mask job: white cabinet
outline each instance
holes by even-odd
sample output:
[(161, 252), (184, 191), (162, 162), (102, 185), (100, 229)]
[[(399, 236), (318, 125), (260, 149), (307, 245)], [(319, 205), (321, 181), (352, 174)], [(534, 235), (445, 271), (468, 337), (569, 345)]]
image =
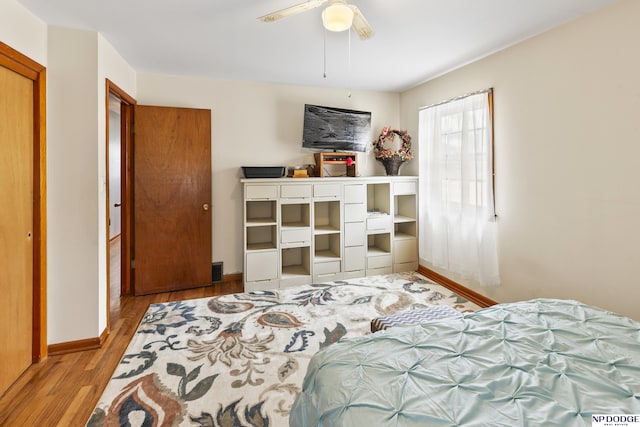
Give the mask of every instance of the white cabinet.
[(417, 240), (417, 177), (346, 177), (342, 178), (312, 178), (242, 179), (244, 191), (244, 276), (246, 291), (285, 287), (415, 269), (418, 265)]

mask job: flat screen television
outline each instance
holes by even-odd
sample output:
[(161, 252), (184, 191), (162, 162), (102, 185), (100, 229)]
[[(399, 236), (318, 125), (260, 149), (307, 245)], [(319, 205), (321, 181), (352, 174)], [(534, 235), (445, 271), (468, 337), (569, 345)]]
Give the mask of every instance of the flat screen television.
[(371, 112), (353, 110), (305, 104), (303, 134), (303, 147), (317, 150), (334, 151), (359, 151), (364, 152), (371, 143)]

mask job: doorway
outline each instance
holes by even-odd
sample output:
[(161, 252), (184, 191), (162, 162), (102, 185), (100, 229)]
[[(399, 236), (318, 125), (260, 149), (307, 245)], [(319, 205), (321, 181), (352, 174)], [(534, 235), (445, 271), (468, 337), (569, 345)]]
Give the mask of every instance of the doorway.
[(131, 128), (134, 99), (112, 82), (106, 79), (106, 169), (107, 173), (106, 181), (107, 243), (106, 253), (107, 271), (107, 328), (111, 328), (112, 317), (117, 317), (120, 313), (120, 297), (131, 295), (131, 271), (130, 267), (132, 230), (131, 225), (131, 187), (130, 183), (131, 173)]
[(109, 257), (109, 272), (110, 304), (111, 310), (119, 308), (122, 281), (121, 254), (122, 237), (121, 232), (122, 183), (121, 158), (122, 149), (121, 126), (121, 100), (112, 94), (109, 94), (109, 113), (108, 132), (109, 138), (107, 142), (108, 162), (108, 192), (107, 197), (109, 201), (108, 205), (109, 213), (108, 231), (110, 256)]

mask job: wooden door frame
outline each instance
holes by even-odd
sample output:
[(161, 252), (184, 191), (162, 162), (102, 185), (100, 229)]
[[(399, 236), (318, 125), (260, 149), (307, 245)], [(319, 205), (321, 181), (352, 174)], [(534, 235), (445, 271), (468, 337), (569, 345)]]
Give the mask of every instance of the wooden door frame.
[[(119, 99), (121, 107), (121, 127), (120, 131), (121, 145), (121, 265), (121, 296), (131, 295), (131, 253), (132, 231), (131, 227), (132, 221), (132, 193), (131, 188), (132, 166), (132, 125), (133, 107), (137, 101), (109, 79), (105, 79), (106, 83), (105, 97), (106, 121), (105, 129), (106, 133), (106, 187), (107, 191), (106, 206), (106, 253), (107, 267), (110, 263), (110, 244), (109, 227), (110, 215), (109, 184), (109, 97), (113, 96)], [(107, 290), (107, 330), (110, 330), (110, 268), (107, 268), (106, 286)]]
[(46, 263), (46, 101), (46, 68), (40, 64), (0, 41), (0, 65), (21, 75), (33, 81), (33, 194), (33, 262), (32, 355), (32, 362), (36, 363), (47, 357), (47, 295), (46, 278), (47, 274)]

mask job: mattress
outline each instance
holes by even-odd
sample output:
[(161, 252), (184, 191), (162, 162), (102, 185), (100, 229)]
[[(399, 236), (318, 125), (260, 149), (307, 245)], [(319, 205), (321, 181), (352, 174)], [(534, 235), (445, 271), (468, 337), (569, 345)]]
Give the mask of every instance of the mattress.
[(355, 339), (336, 343), (317, 353), (309, 364), (302, 391), (295, 400), (290, 417), (290, 426), (510, 426), (591, 426), (591, 414), (640, 414), (640, 322), (574, 301), (538, 299), (519, 303), (501, 304), (459, 317), (446, 318), (413, 326), (393, 328)]

